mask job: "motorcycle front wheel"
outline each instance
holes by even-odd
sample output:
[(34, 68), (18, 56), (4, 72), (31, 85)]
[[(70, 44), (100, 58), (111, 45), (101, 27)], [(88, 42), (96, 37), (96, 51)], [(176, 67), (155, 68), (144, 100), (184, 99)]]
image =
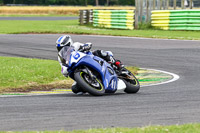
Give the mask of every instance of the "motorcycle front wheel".
[(74, 77), (79, 86), (81, 86), (82, 89), (90, 94), (94, 96), (100, 96), (104, 95), (105, 91), (104, 87), (102, 83), (101, 79), (96, 77), (95, 79), (91, 79), (91, 78), (88, 73), (81, 71), (77, 71), (79, 72), (75, 72)]

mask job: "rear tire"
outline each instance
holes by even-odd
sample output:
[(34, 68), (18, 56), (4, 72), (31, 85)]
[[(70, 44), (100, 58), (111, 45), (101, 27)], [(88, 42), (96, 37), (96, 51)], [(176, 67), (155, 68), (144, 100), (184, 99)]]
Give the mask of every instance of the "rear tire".
[(125, 88), (124, 92), (129, 93), (137, 93), (139, 91), (140, 87), (140, 85), (138, 80), (131, 72), (132, 79), (122, 79), (126, 85), (126, 90)]
[(76, 81), (78, 85), (80, 85), (83, 90), (94, 96), (101, 96), (105, 94), (105, 90), (103, 85), (100, 79), (98, 78), (95, 79), (95, 83), (89, 83), (90, 81), (89, 75), (85, 72), (77, 71), (79, 72), (75, 72), (74, 76), (75, 80)]

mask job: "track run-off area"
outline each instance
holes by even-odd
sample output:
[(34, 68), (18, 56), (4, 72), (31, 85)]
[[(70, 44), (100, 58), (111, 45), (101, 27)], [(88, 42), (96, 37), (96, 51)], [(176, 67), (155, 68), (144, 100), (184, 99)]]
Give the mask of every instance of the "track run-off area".
[[(140, 87), (144, 87), (149, 86), (159, 85), (168, 83), (173, 82), (179, 79), (179, 76), (173, 73), (157, 70), (151, 69), (139, 68), (141, 69), (137, 71), (137, 75), (136, 76), (139, 81), (140, 85)], [(22, 96), (27, 96), (42, 95), (59, 94), (61, 94), (72, 93), (71, 88), (67, 87), (69, 88), (62, 89), (58, 88), (55, 88), (49, 91), (39, 91), (21, 92), (14, 92), (4, 93), (0, 94), (0, 97), (5, 97)], [(125, 91), (122, 90), (120, 90), (114, 93), (120, 93)]]
[[(132, 66), (137, 66), (141, 68), (155, 69), (177, 74), (179, 80), (165, 84), (142, 87), (138, 93), (134, 94), (117, 93), (113, 95), (107, 95), (100, 97), (95, 97), (87, 95), (79, 96), (69, 93), (50, 95), (37, 95), (29, 97), (1, 97), (0, 100), (0, 130), (58, 130), (65, 130), (84, 129), (95, 128), (118, 127), (134, 127), (152, 125), (168, 125), (200, 122), (200, 96), (200, 86), (199, 82), (200, 76), (200, 41), (175, 40), (126, 37), (103, 36), (89, 35), (71, 35), (74, 41), (83, 42), (93, 42), (93, 49), (100, 49), (112, 51), (117, 59), (120, 59), (125, 65)], [(6, 56), (27, 57), (57, 60), (57, 53), (55, 43), (60, 34), (22, 34), (14, 35), (0, 35), (0, 56)]]

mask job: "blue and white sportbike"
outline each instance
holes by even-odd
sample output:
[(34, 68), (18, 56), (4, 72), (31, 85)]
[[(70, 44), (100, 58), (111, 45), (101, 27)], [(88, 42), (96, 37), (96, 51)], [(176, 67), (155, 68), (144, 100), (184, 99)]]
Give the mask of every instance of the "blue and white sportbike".
[(118, 90), (124, 90), (124, 92), (129, 93), (136, 93), (140, 90), (140, 85), (137, 79), (131, 72), (124, 68), (124, 70), (120, 72), (116, 69), (111, 66), (111, 65), (101, 58), (93, 55), (91, 51), (87, 50), (88, 51), (74, 51), (72, 47), (67, 50), (67, 55), (66, 62), (68, 69), (69, 77), (70, 77), (77, 82), (77, 85), (74, 89), (72, 86), (72, 92), (76, 91), (76, 89), (81, 89), (82, 92), (86, 92), (92, 95), (97, 96), (101, 96), (105, 94), (106, 93), (114, 93)]

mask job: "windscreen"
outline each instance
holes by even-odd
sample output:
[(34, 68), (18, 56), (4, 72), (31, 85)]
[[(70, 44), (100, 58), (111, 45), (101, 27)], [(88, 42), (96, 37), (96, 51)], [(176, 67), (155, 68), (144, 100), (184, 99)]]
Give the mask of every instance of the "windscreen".
[(66, 64), (70, 63), (69, 62), (71, 53), (75, 50), (74, 49), (73, 47), (69, 47), (66, 53), (65, 60), (66, 60)]
[(74, 50), (74, 48), (72, 47), (67, 46), (63, 48), (60, 52), (61, 56), (61, 60), (63, 64), (67, 64), (68, 65), (70, 58), (71, 52), (75, 51)]

